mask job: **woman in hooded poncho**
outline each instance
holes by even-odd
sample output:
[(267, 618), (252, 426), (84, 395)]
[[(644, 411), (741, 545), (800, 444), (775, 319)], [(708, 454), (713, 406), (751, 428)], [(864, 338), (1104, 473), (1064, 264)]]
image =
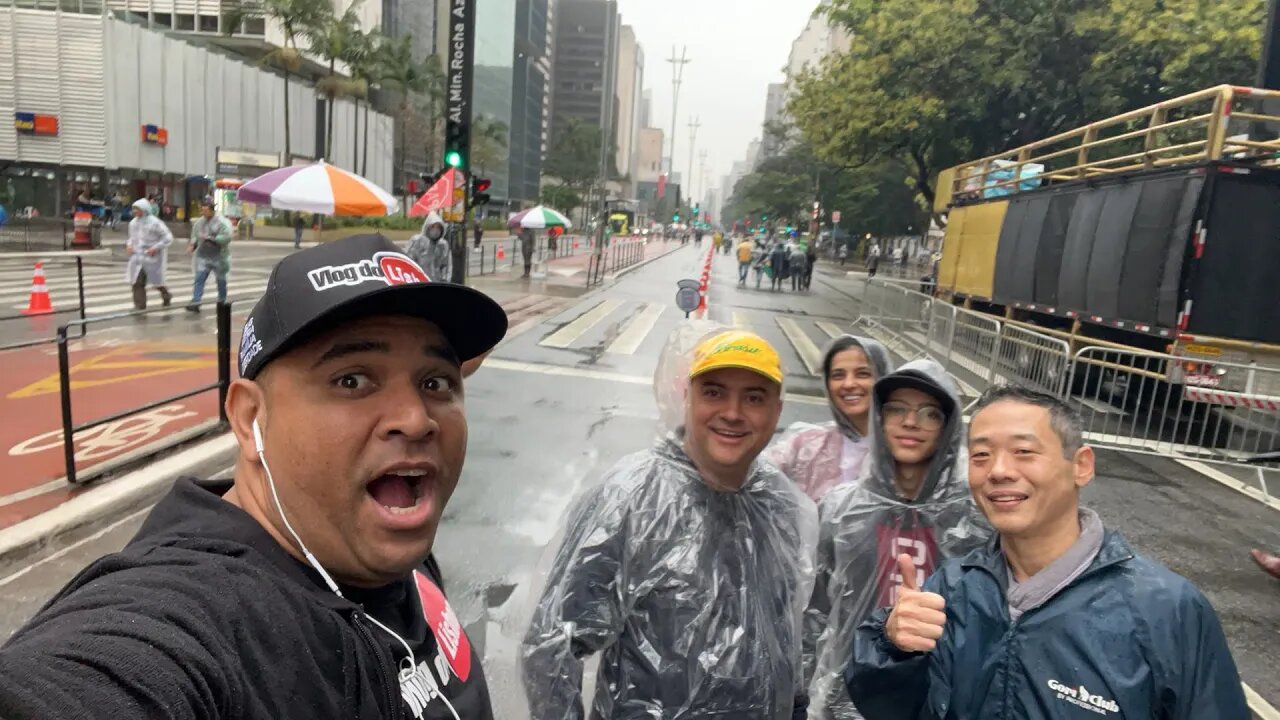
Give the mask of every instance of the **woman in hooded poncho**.
[(860, 719), (850, 700), (842, 676), (851, 656), (855, 629), (878, 607), (891, 605), (903, 580), (897, 570), (897, 556), (908, 553), (916, 564), (917, 580), (922, 583), (944, 560), (961, 556), (986, 542), (992, 531), (973, 501), (967, 483), (967, 468), (962, 446), (964, 424), (956, 386), (944, 369), (933, 360), (916, 360), (881, 378), (874, 384), (869, 422), (869, 452), (857, 481), (831, 488), (819, 506), (820, 520), (814, 591), (804, 619), (803, 641), (805, 677), (811, 677), (809, 719)]
[(817, 503), (834, 486), (857, 479), (870, 445), (868, 427), (873, 383), (894, 369), (888, 351), (877, 340), (845, 335), (834, 339), (824, 354), (823, 370), (826, 394), (835, 421), (820, 425), (796, 423), (789, 427), (785, 435), (768, 450), (765, 457), (787, 475), (804, 493)]

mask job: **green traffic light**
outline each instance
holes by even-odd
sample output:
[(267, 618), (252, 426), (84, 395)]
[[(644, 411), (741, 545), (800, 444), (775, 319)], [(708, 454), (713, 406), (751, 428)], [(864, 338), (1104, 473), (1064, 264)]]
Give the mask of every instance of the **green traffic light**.
[(445, 158), (445, 163), (449, 166), (455, 168), (460, 168), (462, 164), (462, 157), (460, 152), (454, 150), (446, 153)]

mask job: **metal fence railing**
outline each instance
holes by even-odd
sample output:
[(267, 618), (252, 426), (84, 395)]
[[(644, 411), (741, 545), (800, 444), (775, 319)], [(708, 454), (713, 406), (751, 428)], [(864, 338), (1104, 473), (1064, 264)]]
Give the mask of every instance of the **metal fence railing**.
[(101, 223), (94, 221), (86, 227), (77, 229), (73, 220), (58, 218), (30, 217), (10, 217), (0, 228), (0, 250), (12, 252), (65, 251), (76, 245), (77, 231), (81, 236), (79, 247), (96, 248), (101, 244)]
[(586, 287), (590, 288), (603, 283), (607, 276), (634, 265), (644, 260), (647, 242), (642, 238), (628, 238), (626, 239), (615, 239), (600, 252), (593, 254), (588, 263), (588, 270), (586, 280)]
[[(86, 468), (79, 467), (81, 459), (77, 450), (77, 439), (111, 426), (117, 426), (127, 419), (155, 412), (178, 401), (213, 391), (218, 393), (218, 420), (209, 429), (226, 424), (225, 401), (230, 382), (232, 335), (232, 302), (216, 304), (216, 342), (217, 372), (215, 380), (162, 398), (79, 423), (74, 420), (74, 388), (69, 343), (76, 330), (82, 335), (88, 324), (105, 323), (148, 315), (174, 312), (175, 308), (164, 308), (77, 319), (60, 326), (56, 335), (61, 417), (61, 439), (65, 469), (65, 479), (72, 484), (79, 484), (107, 470), (103, 465)], [(168, 435), (147, 446), (147, 454), (158, 453), (188, 439), (190, 435)]]
[[(76, 313), (82, 321), (86, 318), (86, 306), (83, 259), (78, 255), (72, 258), (76, 279), (77, 301), (76, 306), (36, 313), (15, 313), (0, 315), (0, 328), (4, 329), (6, 335), (15, 334), (38, 335), (0, 344), (0, 352), (52, 343), (58, 341), (56, 335), (43, 335), (40, 328), (32, 327), (32, 323), (39, 323), (41, 319)], [(49, 275), (58, 275), (60, 270), (68, 266), (61, 259), (42, 261), (47, 281)], [(83, 323), (79, 327), (79, 337), (84, 337), (87, 326)], [(20, 323), (25, 326), (17, 330), (14, 326)], [(47, 324), (42, 332), (49, 332)]]
[(1280, 369), (1220, 361), (1224, 374), (1248, 377), (1247, 391), (1187, 384), (1175, 368), (1186, 358), (1111, 345), (1090, 345), (1074, 351), (1067, 339), (950, 304), (889, 280), (867, 279), (863, 289), (861, 313), (854, 321), (855, 332), (871, 335), (903, 359), (932, 356), (956, 378), (964, 395), (971, 399), (992, 385), (1011, 383), (1027, 386), (1064, 399), (1080, 410), (1089, 442), (1095, 446), (1157, 454), (1168, 457), (1224, 464), (1244, 482), (1255, 482), (1265, 496), (1265, 472), (1280, 469), (1280, 454), (1266, 455), (1280, 448), (1280, 396), (1265, 394), (1268, 388), (1280, 387)]

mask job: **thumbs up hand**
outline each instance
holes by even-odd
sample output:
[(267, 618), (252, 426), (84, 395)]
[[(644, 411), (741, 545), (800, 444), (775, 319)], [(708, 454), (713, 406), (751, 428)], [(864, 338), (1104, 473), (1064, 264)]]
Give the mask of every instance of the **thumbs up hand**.
[(940, 595), (919, 590), (916, 579), (916, 569), (909, 555), (903, 554), (898, 557), (899, 572), (903, 578), (903, 585), (899, 590), (897, 600), (885, 626), (887, 636), (894, 645), (904, 652), (927, 652), (933, 650), (937, 641), (942, 635), (946, 618), (945, 612), (945, 599)]

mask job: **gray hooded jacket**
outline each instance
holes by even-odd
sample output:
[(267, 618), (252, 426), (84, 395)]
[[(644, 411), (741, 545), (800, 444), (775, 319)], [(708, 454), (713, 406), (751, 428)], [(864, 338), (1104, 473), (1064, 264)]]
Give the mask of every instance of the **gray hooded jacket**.
[(804, 707), (800, 649), (801, 616), (811, 588), (817, 517), (813, 504), (770, 464), (755, 462), (744, 486), (734, 493), (709, 488), (674, 436), (645, 451), (623, 459), (575, 505), (521, 649), (522, 674), (532, 720), (575, 720), (585, 717), (581, 688), (584, 658), (601, 653), (591, 717), (615, 720), (679, 720), (714, 717), (741, 720), (785, 720)]
[[(805, 667), (812, 672), (809, 718), (859, 718), (846, 692), (842, 674), (851, 657), (855, 629), (878, 607), (892, 605), (902, 582), (895, 559), (905, 552), (915, 560), (917, 580), (920, 584), (945, 560), (963, 555), (988, 540), (992, 530), (972, 500), (967, 483), (966, 457), (962, 449), (963, 422), (956, 385), (941, 366), (931, 360), (914, 360), (877, 382), (870, 420), (871, 452), (858, 481), (837, 486), (826, 495), (820, 507), (820, 529), (814, 592), (804, 620)], [(886, 443), (881, 418), (884, 388), (889, 380), (904, 376), (923, 380), (951, 399), (939, 444), (916, 500), (902, 499), (896, 491), (894, 461)]]
[(823, 363), (823, 385), (834, 421), (822, 424), (793, 423), (781, 438), (766, 451), (765, 457), (780, 469), (816, 503), (833, 487), (856, 480), (860, 474), (871, 443), (869, 438), (862, 436), (832, 398), (826, 379), (830, 373), (832, 362), (837, 354), (851, 348), (862, 349), (873, 368), (877, 380), (893, 370), (892, 359), (883, 344), (868, 338), (844, 335), (834, 339), (825, 351)]

